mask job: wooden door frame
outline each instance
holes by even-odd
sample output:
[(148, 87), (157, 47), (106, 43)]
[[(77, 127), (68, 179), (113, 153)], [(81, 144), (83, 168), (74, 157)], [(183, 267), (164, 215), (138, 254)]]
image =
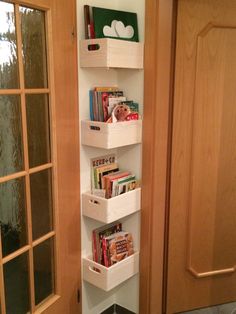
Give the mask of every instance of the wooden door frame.
[[(60, 260), (60, 293), (61, 299), (50, 307), (45, 313), (49, 314), (54, 313), (62, 314), (66, 312), (75, 313), (82, 313), (82, 305), (80, 301), (81, 285), (81, 242), (80, 227), (81, 223), (80, 210), (80, 156), (79, 152), (80, 148), (79, 123), (78, 90), (78, 58), (76, 22), (76, 0), (70, 1), (71, 11), (67, 11), (68, 1), (62, 0), (53, 0), (52, 14), (52, 44), (54, 71), (54, 77), (56, 112), (56, 137), (57, 159), (58, 168), (64, 171), (58, 171), (58, 195), (59, 219), (59, 234), (60, 248), (59, 252)], [(62, 230), (68, 231), (68, 237), (64, 237)], [(65, 103), (65, 95), (67, 95), (67, 100)], [(57, 29), (53, 26), (57, 24)], [(70, 238), (69, 244), (67, 238)]]
[(170, 168), (172, 121), (172, 112), (174, 79), (174, 56), (176, 15), (177, 0), (146, 0), (146, 17), (144, 75), (144, 109), (143, 132), (143, 165), (142, 204), (141, 247), (140, 286), (140, 313), (159, 314), (165, 312), (165, 303), (167, 271), (166, 267), (167, 263), (168, 223), (168, 215), (170, 182)]
[[(52, 128), (54, 128), (54, 146), (57, 162), (57, 188), (58, 210), (59, 221), (57, 231), (59, 240), (56, 249), (58, 252), (58, 262), (57, 269), (59, 269), (60, 275), (57, 294), (44, 303), (35, 313), (59, 314), (70, 313), (82, 313), (81, 294), (81, 242), (80, 227), (81, 223), (80, 206), (80, 156), (79, 152), (80, 148), (79, 123), (78, 90), (78, 64), (76, 4), (76, 0), (70, 1), (71, 11), (67, 11), (68, 1), (64, 0), (50, 0), (52, 5), (48, 6), (48, 0), (7, 0), (11, 3), (20, 4), (44, 10), (50, 9), (48, 13), (50, 16), (49, 39), (49, 60), (51, 67), (50, 74), (54, 84), (52, 90), (55, 106), (55, 118), (52, 122)], [(63, 236), (66, 231), (69, 237)]]

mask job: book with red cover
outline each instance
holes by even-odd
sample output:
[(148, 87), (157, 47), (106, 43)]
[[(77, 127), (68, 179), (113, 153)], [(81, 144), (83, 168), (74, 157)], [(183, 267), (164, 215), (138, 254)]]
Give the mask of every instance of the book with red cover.
[(133, 239), (132, 234), (128, 232), (120, 232), (104, 237), (102, 241), (102, 246), (104, 258), (104, 265), (107, 267), (111, 266), (131, 255), (134, 254), (134, 250)]
[(129, 171), (119, 171), (119, 172), (112, 174), (110, 174), (103, 176), (105, 191), (106, 189), (106, 198), (111, 198), (112, 196), (112, 183), (113, 181), (126, 176), (130, 175), (132, 173)]
[(92, 242), (93, 256), (93, 260), (103, 265), (104, 265), (104, 258), (102, 252), (102, 241), (104, 237), (109, 236), (114, 233), (119, 232), (122, 230), (122, 225), (120, 222), (116, 222), (114, 223), (108, 224), (93, 230), (92, 235), (93, 240)]

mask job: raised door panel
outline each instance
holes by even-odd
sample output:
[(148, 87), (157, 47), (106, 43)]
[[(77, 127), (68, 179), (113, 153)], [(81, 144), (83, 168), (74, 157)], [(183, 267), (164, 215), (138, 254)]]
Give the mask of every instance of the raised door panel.
[(233, 1), (207, 1), (179, 0), (178, 5), (174, 104), (170, 209), (168, 267), (167, 313), (174, 313), (216, 304), (232, 301), (236, 299), (236, 276), (235, 272), (236, 256), (236, 215), (235, 211), (236, 203), (236, 97), (235, 93), (236, 71), (236, 25), (235, 21), (236, 5)]

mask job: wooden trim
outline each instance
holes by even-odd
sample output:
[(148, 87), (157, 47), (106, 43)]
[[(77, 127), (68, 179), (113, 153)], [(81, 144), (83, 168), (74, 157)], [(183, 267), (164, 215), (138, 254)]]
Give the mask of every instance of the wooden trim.
[(29, 174), (37, 173), (38, 172), (49, 169), (53, 167), (53, 163), (50, 163), (46, 164), (39, 166), (29, 169)]
[(166, 213), (168, 197), (169, 155), (171, 111), (170, 101), (171, 97), (172, 67), (172, 28), (174, 4), (175, 0), (146, 0), (146, 31), (144, 67), (145, 71), (144, 98), (143, 145), (143, 175), (141, 245), (141, 269), (140, 292), (140, 313), (164, 313), (163, 303), (164, 289), (163, 285), (165, 281), (164, 275), (165, 241)]
[(25, 177), (25, 183), (26, 187), (25, 191), (26, 195), (26, 207), (27, 225), (28, 243), (30, 247), (29, 250), (28, 260), (29, 264), (29, 279), (30, 297), (30, 301), (31, 311), (34, 312), (35, 306), (35, 301), (34, 278), (33, 260), (32, 237), (32, 228), (31, 205), (30, 181), (29, 174), (29, 165), (28, 148), (27, 125), (26, 102), (24, 91), (25, 84), (24, 77), (24, 68), (22, 52), (22, 44), (21, 27), (19, 7), (17, 3), (15, 6), (16, 25), (17, 35), (17, 45), (18, 55), (19, 69), (20, 87), (23, 92), (21, 94), (21, 99), (22, 121), (23, 138), (24, 156), (24, 161), (25, 171), (28, 173)]
[(204, 278), (209, 277), (221, 275), (230, 274), (234, 273), (236, 269), (235, 268), (235, 267), (225, 269), (217, 270), (206, 272), (199, 273), (192, 268), (193, 267), (188, 267), (188, 269), (193, 276), (198, 279), (200, 278)]
[(45, 235), (34, 241), (33, 240), (32, 246), (34, 247), (51, 238), (55, 236), (56, 232), (54, 231), (52, 231), (50, 232)]
[(50, 89), (46, 88), (41, 88), (37, 89), (26, 89), (24, 90), (25, 94), (46, 94), (50, 93)]
[(22, 93), (23, 91), (20, 89), (1, 89), (0, 91), (0, 95), (18, 95)]
[(54, 256), (54, 270), (55, 294), (61, 294), (61, 279), (59, 251), (59, 220), (58, 197), (58, 186), (57, 163), (57, 149), (56, 151), (57, 143), (56, 120), (55, 88), (54, 72), (53, 53), (53, 46), (52, 25), (52, 21), (51, 10), (46, 12), (45, 24), (46, 30), (46, 38), (47, 58), (48, 80), (49, 87), (50, 91), (50, 97), (49, 101), (50, 107), (50, 124), (51, 152), (53, 167), (52, 177), (53, 193), (53, 202), (54, 206), (53, 215), (53, 226), (55, 231), (54, 244), (54, 248), (53, 252)]
[(52, 295), (47, 298), (41, 303), (40, 303), (37, 305), (33, 314), (39, 314), (44, 313), (44, 311), (57, 301), (61, 298), (59, 295)]
[(20, 89), (5, 89), (0, 90), (0, 95), (18, 95), (23, 93), (28, 94), (47, 94), (51, 91), (47, 88), (31, 89), (24, 89), (20, 88)]
[(32, 4), (32, 0), (22, 0), (24, 1), (18, 0), (7, 0), (7, 2), (15, 4), (19, 6), (25, 6), (27, 7), (36, 9), (41, 10), (46, 10), (50, 9), (50, 7), (46, 5), (45, 6), (45, 2), (40, 0), (37, 0), (37, 4)]
[[(6, 310), (5, 295), (4, 275), (3, 271), (2, 254), (2, 244), (1, 233), (0, 235), (0, 288), (1, 286), (0, 293), (0, 309), (2, 314), (6, 314)], [(1, 231), (1, 226), (0, 228), (0, 233)]]
[(30, 245), (27, 245), (14, 252), (10, 254), (3, 258), (2, 259), (2, 263), (4, 264), (10, 261), (26, 252), (30, 250)]
[(26, 176), (27, 172), (26, 171), (22, 171), (20, 172), (15, 173), (2, 177), (0, 177), (0, 183), (2, 183), (15, 179), (20, 178)]

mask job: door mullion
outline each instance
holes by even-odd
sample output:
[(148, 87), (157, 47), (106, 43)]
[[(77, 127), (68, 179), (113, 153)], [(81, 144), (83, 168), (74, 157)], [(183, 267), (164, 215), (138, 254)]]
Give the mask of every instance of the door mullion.
[(2, 256), (2, 245), (1, 234), (0, 236), (0, 288), (1, 286), (0, 292), (1, 308), (0, 306), (1, 312), (2, 314), (6, 314), (6, 309), (5, 294), (4, 277), (3, 269)]
[(16, 18), (17, 40), (18, 57), (19, 63), (19, 67), (20, 87), (22, 91), (21, 96), (22, 125), (23, 135), (24, 157), (25, 170), (27, 174), (25, 178), (26, 188), (26, 202), (27, 220), (28, 242), (30, 246), (29, 253), (29, 278), (30, 296), (31, 312), (33, 313), (35, 310), (35, 302), (34, 283), (33, 254), (32, 241), (33, 243), (32, 236), (32, 229), (31, 206), (30, 186), (29, 169), (28, 144), (27, 128), (26, 105), (25, 91), (24, 72), (23, 60), (22, 51), (22, 44), (21, 27), (20, 18), (19, 5), (17, 4), (15, 5), (16, 11)]

